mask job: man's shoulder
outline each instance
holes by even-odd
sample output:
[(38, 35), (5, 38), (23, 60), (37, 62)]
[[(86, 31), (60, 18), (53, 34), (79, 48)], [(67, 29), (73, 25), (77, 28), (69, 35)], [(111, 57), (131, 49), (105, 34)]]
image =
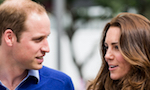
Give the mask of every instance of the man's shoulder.
[(49, 68), (45, 66), (43, 66), (43, 68), (39, 70), (40, 80), (39, 84), (38, 82), (38, 88), (39, 86), (38, 90), (41, 90), (40, 88), (42, 88), (42, 90), (47, 90), (49, 89), (54, 90), (74, 90), (74, 88), (71, 78), (66, 74), (60, 71)]
[(49, 68), (45, 66), (43, 66), (42, 69), (39, 70), (40, 77), (46, 78), (53, 79), (61, 81), (71, 80), (71, 78), (66, 74), (60, 71)]
[(34, 78), (33, 77), (29, 79), (28, 77), (27, 81), (20, 87), (22, 88), (18, 90), (50, 90), (48, 89), (53, 90), (74, 90), (74, 87), (72, 81), (70, 77), (64, 73), (60, 71), (56, 70), (43, 66), (42, 69), (39, 70), (39, 78), (40, 78), (38, 83), (35, 84), (33, 81)]

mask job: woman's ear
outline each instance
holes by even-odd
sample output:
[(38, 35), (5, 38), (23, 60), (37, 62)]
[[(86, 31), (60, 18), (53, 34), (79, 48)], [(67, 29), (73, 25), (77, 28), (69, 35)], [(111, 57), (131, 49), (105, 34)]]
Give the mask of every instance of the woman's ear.
[(12, 46), (16, 36), (15, 35), (11, 29), (7, 29), (4, 33), (3, 36), (4, 34), (4, 40), (8, 46)]

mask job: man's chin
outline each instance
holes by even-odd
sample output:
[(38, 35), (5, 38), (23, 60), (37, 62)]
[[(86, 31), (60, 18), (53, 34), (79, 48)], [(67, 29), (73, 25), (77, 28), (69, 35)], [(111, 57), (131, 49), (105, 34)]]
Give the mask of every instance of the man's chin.
[(41, 65), (39, 65), (35, 67), (33, 67), (33, 70), (38, 70), (42, 68), (43, 67), (42, 63)]

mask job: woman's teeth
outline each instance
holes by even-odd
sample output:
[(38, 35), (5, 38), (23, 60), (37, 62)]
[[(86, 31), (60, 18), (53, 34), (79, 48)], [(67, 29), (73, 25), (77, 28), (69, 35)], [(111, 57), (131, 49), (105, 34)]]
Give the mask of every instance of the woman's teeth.
[(115, 66), (111, 65), (110, 68), (113, 68), (118, 66)]

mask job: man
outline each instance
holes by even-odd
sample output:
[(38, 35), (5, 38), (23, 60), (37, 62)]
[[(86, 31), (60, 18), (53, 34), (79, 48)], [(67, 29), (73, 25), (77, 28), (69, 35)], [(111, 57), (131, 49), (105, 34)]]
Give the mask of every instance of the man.
[(3, 2), (0, 6), (0, 90), (53, 90), (74, 90), (74, 88), (71, 80), (70, 77), (63, 73), (62, 72), (51, 69), (44, 66), (42, 66), (43, 58), (44, 57), (46, 53), (50, 51), (48, 43), (47, 38), (51, 32), (50, 31), (50, 22), (47, 14), (45, 9), (40, 5), (30, 0), (8, 0)]

